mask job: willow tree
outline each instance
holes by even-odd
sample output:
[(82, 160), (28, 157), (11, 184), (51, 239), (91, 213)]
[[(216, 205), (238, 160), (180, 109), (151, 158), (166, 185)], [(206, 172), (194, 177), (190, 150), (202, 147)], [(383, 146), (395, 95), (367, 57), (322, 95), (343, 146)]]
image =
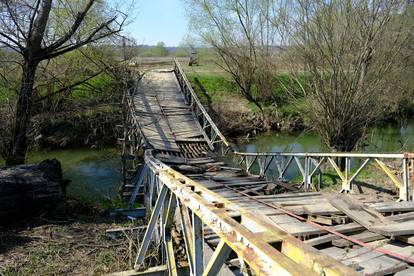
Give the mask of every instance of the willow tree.
[(368, 126), (380, 117), (387, 105), (386, 99), (394, 92), (390, 89), (389, 82), (387, 77), (402, 69), (401, 54), (409, 56), (412, 52), (407, 51), (407, 44), (412, 37), (413, 27), (412, 20), (408, 20), (412, 15), (412, 5), (409, 1), (369, 0), (325, 0), (321, 1), (305, 0), (296, 0), (292, 6), (292, 12), (290, 18), (290, 49), (297, 62), (295, 74), (307, 74), (308, 84), (306, 94), (307, 105), (305, 110), (309, 117), (310, 123), (319, 134), (324, 143), (332, 149), (338, 151), (352, 151), (365, 132)]
[(16, 1), (8, 0), (0, 0), (0, 45), (19, 54), (21, 58), (21, 82), (11, 126), (11, 137), (3, 147), (3, 152), (7, 165), (15, 165), (24, 163), (28, 146), (27, 137), (28, 126), (30, 122), (33, 102), (33, 87), (35, 82), (36, 72), (40, 63), (57, 57), (108, 37), (120, 32), (127, 16), (117, 10), (109, 8), (104, 1), (87, 0), (61, 0), (57, 1), (49, 0)]

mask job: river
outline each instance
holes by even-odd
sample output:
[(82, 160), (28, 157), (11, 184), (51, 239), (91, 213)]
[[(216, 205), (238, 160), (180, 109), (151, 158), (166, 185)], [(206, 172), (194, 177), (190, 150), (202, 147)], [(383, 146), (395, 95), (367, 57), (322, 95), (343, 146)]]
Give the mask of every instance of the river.
[[(56, 158), (62, 162), (64, 177), (72, 181), (67, 190), (69, 196), (74, 196), (88, 202), (98, 202), (106, 198), (115, 196), (120, 178), (120, 168), (121, 166), (118, 149), (113, 148), (107, 149), (73, 149), (54, 151), (44, 151), (32, 152), (28, 157), (28, 162), (38, 162), (47, 158)], [(239, 140), (237, 147), (240, 151), (246, 151), (250, 152), (257, 151), (273, 151), (316, 152), (326, 150), (321, 143), (320, 139), (316, 134), (309, 132), (291, 134), (267, 133), (258, 135), (253, 139), (247, 140)], [(368, 152), (384, 152), (414, 151), (414, 120), (410, 120), (406, 127), (401, 127), (394, 124), (386, 124), (373, 128), (365, 141), (363, 151)]]
[(94, 203), (103, 201), (108, 198), (113, 198), (116, 194), (121, 175), (121, 165), (118, 148), (107, 148), (105, 149), (73, 149), (49, 151), (43, 151), (31, 152), (28, 157), (28, 162), (39, 162), (45, 159), (57, 158), (60, 162), (61, 160), (64, 178), (69, 179), (71, 182), (67, 189), (67, 195), (78, 198), (84, 202)]
[[(239, 140), (237, 147), (239, 151), (256, 152), (314, 152), (329, 151), (322, 143), (318, 135), (312, 132), (298, 132), (293, 134), (267, 133), (260, 134), (249, 140), (243, 139)], [(414, 120), (410, 120), (406, 126), (400, 126), (394, 123), (385, 123), (379, 126), (372, 128), (367, 136), (361, 143), (363, 145), (360, 151), (367, 152), (379, 152), (384, 153), (406, 151), (414, 151)]]

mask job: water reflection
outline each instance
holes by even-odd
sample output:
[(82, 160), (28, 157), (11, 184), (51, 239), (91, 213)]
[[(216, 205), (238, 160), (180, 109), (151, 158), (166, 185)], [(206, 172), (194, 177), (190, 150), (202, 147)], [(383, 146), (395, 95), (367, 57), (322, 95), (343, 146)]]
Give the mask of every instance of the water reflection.
[(74, 149), (50, 151), (45, 151), (31, 152), (28, 158), (30, 163), (39, 162), (45, 159), (57, 158), (61, 163), (63, 171), (64, 178), (72, 180), (67, 190), (68, 196), (73, 196), (87, 202), (97, 202), (104, 198), (111, 197), (115, 197), (120, 179), (121, 164), (118, 149), (108, 148), (106, 149)]
[[(242, 141), (237, 145), (238, 151), (255, 152), (313, 152), (330, 151), (322, 144), (318, 135), (312, 132), (299, 132), (293, 134), (267, 133), (258, 135), (249, 141)], [(357, 151), (370, 152), (377, 152), (388, 153), (386, 152), (414, 151), (414, 120), (410, 120), (407, 125), (403, 127), (396, 124), (389, 123), (378, 126), (370, 130), (368, 135), (361, 142), (362, 147)]]

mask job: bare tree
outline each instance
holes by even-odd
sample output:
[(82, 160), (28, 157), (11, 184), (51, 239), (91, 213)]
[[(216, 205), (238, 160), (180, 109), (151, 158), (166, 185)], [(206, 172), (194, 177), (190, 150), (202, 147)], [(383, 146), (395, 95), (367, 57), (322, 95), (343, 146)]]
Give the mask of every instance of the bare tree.
[(204, 41), (213, 47), (220, 59), (222, 68), (230, 74), (240, 89), (241, 92), (246, 99), (252, 102), (260, 109), (262, 108), (256, 97), (253, 95), (252, 86), (253, 86), (254, 74), (257, 68), (256, 63), (257, 57), (256, 52), (254, 22), (255, 10), (255, 3), (247, 1), (190, 0), (187, 3), (192, 24)]
[[(413, 25), (406, 20), (411, 14), (412, 6), (406, 1), (372, 0), (327, 0), (321, 1), (299, 0), (291, 5), (292, 11), (290, 18), (290, 49), (296, 63), (294, 76), (298, 79), (300, 75), (307, 75), (309, 82), (305, 92), (307, 104), (306, 111), (312, 124), (324, 143), (334, 150), (341, 151), (352, 151), (366, 131), (367, 126), (377, 119), (387, 107), (386, 97), (387, 93), (391, 93), (386, 76), (396, 72), (401, 68), (401, 56), (403, 48), (406, 44), (413, 29)], [(405, 55), (410, 54), (405, 50)]]
[(76, 1), (62, 0), (58, 1), (48, 0), (19, 1), (1, 0), (0, 9), (0, 45), (19, 54), (22, 60), (22, 69), (21, 84), (11, 126), (12, 130), (12, 137), (4, 147), (6, 149), (5, 156), (7, 165), (15, 165), (24, 163), (27, 149), (27, 129), (30, 121), (33, 98), (33, 88), (37, 69), (40, 63), (54, 58), (92, 43), (96, 42), (120, 32), (126, 20), (126, 15), (116, 10), (107, 13), (108, 7), (101, 1), (90, 0), (86, 1)]
[(271, 1), (243, 0), (226, 1), (210, 0), (187, 0), (186, 4), (191, 21), (191, 25), (197, 33), (208, 45), (212, 46), (221, 61), (219, 64), (225, 71), (229, 73), (239, 88), (242, 95), (249, 101), (253, 103), (263, 112), (263, 108), (261, 102), (263, 95), (271, 93), (273, 78), (273, 61), (272, 57), (276, 52), (274, 51), (277, 38), (276, 32), (278, 31), (274, 24), (270, 24), (269, 18), (271, 13), (274, 20), (278, 10), (272, 9), (274, 6)]

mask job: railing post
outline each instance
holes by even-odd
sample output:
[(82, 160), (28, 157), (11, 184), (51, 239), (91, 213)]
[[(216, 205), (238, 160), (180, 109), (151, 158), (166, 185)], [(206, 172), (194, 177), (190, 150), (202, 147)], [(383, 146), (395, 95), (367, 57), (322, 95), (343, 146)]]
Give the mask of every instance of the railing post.
[(305, 191), (308, 192), (309, 190), (310, 183), (309, 182), (309, 175), (310, 167), (309, 169), (310, 161), (309, 163), (310, 158), (307, 156), (305, 156), (304, 163), (304, 170), (303, 179)]
[(399, 200), (406, 201), (410, 200), (409, 199), (409, 172), (408, 163), (409, 163), (407, 158), (404, 158), (403, 161), (403, 176), (402, 174), (403, 182), (403, 186), (400, 190)]
[(194, 257), (193, 255), (194, 261), (193, 260), (194, 266), (194, 270), (196, 276), (201, 275), (203, 274), (204, 266), (203, 262), (204, 258), (203, 243), (203, 223), (199, 217), (193, 212), (192, 211), (193, 231), (193, 241), (194, 251), (193, 249)]
[[(407, 168), (408, 174), (407, 172), (408, 178), (408, 184), (413, 184), (414, 176), (414, 158), (411, 158), (407, 159)], [(411, 200), (414, 201), (414, 184), (413, 186), (413, 190), (411, 196)]]
[(345, 157), (345, 166), (344, 177), (342, 183), (342, 191), (340, 192), (344, 192), (348, 193), (351, 192), (352, 186), (350, 179), (351, 175), (351, 158), (349, 157)]

